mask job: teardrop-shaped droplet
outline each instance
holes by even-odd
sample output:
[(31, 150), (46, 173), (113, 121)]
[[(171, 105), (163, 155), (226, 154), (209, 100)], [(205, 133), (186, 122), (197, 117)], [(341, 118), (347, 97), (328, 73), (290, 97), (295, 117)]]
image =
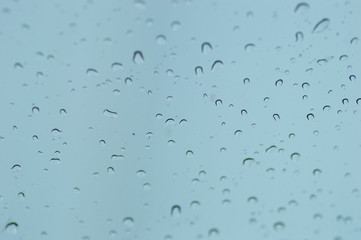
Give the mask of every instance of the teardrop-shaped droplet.
[(312, 31), (312, 33), (320, 33), (326, 30), (328, 27), (330, 23), (330, 20), (328, 18), (324, 18), (318, 22), (314, 27)]
[(223, 66), (223, 62), (221, 60), (217, 60), (212, 64), (211, 71), (216, 71), (222, 68)]
[(203, 75), (203, 68), (201, 66), (197, 66), (195, 69), (195, 73), (198, 77), (199, 76)]
[(209, 54), (212, 50), (213, 49), (211, 44), (208, 42), (204, 42), (201, 47), (201, 50), (203, 54)]
[(299, 31), (300, 32), (296, 32), (295, 36), (296, 38), (296, 42), (301, 42), (302, 41), (304, 37), (303, 33)]
[(144, 63), (144, 59), (143, 54), (141, 51), (135, 51), (133, 55), (133, 61), (134, 63), (139, 65), (140, 64)]
[(174, 205), (171, 209), (171, 216), (174, 217), (179, 217), (181, 214), (181, 207), (178, 205)]

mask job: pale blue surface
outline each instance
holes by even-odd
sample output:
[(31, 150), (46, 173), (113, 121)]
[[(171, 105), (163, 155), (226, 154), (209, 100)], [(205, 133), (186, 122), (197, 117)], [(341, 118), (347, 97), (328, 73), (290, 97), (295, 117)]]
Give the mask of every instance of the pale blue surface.
[[(361, 98), (360, 70), (361, 66), (361, 1), (310, 1), (302, 4), (298, 1), (239, 1), (174, 0), (132, 1), (85, 0), (75, 1), (5, 0), (0, 2), (0, 225), (0, 240), (73, 239), (167, 240), (202, 239), (361, 240)], [(203, 74), (196, 75), (195, 69), (202, 66)], [(212, 46), (202, 49), (206, 41)], [(281, 78), (284, 84), (275, 84)]]

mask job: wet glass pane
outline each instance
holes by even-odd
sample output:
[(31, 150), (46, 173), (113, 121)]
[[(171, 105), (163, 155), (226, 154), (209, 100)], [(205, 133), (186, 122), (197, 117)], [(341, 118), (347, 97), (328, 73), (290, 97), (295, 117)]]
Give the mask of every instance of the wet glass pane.
[(361, 58), (361, 2), (356, 0), (300, 1), (264, 0), (234, 1), (178, 0), (81, 0), (77, 1), (3, 0), (0, 5), (0, 240), (31, 239), (107, 239), (134, 240), (158, 239), (171, 240), (196, 239), (261, 239), (338, 240), (361, 239), (361, 84), (360, 80)]

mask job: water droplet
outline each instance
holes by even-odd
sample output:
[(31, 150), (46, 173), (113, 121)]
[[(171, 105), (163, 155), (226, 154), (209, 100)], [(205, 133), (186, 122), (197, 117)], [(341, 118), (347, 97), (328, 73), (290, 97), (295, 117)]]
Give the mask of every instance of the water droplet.
[(245, 85), (250, 83), (250, 79), (248, 78), (244, 78), (243, 82)]
[(277, 148), (275, 145), (273, 145), (269, 147), (264, 151), (268, 153), (269, 152), (271, 152)]
[(203, 54), (209, 54), (212, 50), (213, 49), (212, 45), (208, 42), (204, 42), (201, 47), (201, 50)]
[(60, 109), (59, 111), (60, 115), (66, 115), (67, 113), (65, 109)]
[(146, 173), (144, 170), (138, 170), (136, 173), (137, 176), (140, 177), (145, 177)]
[(328, 27), (330, 23), (330, 20), (328, 18), (324, 18), (318, 22), (314, 27), (312, 31), (312, 33), (320, 33), (326, 30)]
[(257, 197), (253, 196), (252, 196), (248, 198), (247, 202), (251, 204), (254, 204), (258, 202), (258, 201)]
[(313, 120), (314, 118), (314, 114), (310, 113), (308, 114), (307, 114), (306, 118), (309, 120)]
[(254, 50), (256, 46), (254, 45), (256, 44), (250, 43), (248, 44), (246, 44), (244, 48), (245, 50), (249, 52)]
[(301, 155), (300, 154), (296, 152), (297, 153), (292, 153), (290, 157), (291, 157), (292, 160), (299, 160), (299, 159)]
[(98, 71), (92, 68), (88, 68), (90, 69), (87, 69), (86, 74), (90, 77), (92, 77), (97, 76), (98, 72)]
[(174, 205), (171, 209), (171, 216), (175, 217), (179, 217), (181, 214), (181, 207), (178, 205)]
[(284, 223), (279, 221), (280, 222), (275, 222), (273, 226), (274, 230), (279, 231), (284, 229), (285, 228), (285, 224)]
[(223, 66), (223, 62), (220, 60), (216, 60), (213, 64), (211, 68), (211, 71), (215, 71), (220, 70)]
[(296, 42), (301, 42), (304, 38), (304, 37), (303, 33), (299, 31), (300, 32), (296, 32), (295, 36), (296, 38)]
[(183, 126), (187, 125), (188, 121), (186, 119), (182, 119), (181, 121), (180, 119), (179, 125)]
[(118, 161), (124, 159), (124, 156), (123, 155), (119, 155), (115, 154), (111, 156), (111, 160), (116, 161)]
[(143, 186), (144, 190), (150, 190), (151, 188), (151, 184), (149, 183), (145, 183)]
[(273, 114), (273, 119), (276, 121), (280, 120), (280, 118), (279, 114)]
[(171, 23), (171, 27), (173, 31), (178, 31), (180, 29), (181, 25), (182, 24), (178, 21), (175, 21)]
[(241, 136), (242, 132), (242, 130), (236, 130), (234, 133), (234, 135), (238, 137)]
[(318, 62), (317, 63), (321, 66), (323, 66), (327, 64), (329, 62), (325, 59), (320, 59), (316, 61)]
[(308, 85), (310, 84), (306, 82), (302, 84), (302, 88), (304, 89), (308, 89), (310, 85)]
[(106, 108), (103, 112), (104, 116), (106, 116), (112, 118), (117, 118), (118, 117), (117, 112), (111, 111), (107, 109)]
[(14, 69), (20, 70), (23, 69), (23, 65), (20, 63), (15, 63), (14, 65)]
[(187, 150), (186, 152), (186, 156), (193, 156), (193, 154), (194, 154), (192, 150)]
[(196, 209), (200, 207), (200, 202), (196, 201), (192, 201), (190, 205), (192, 207), (190, 208)]
[(243, 165), (246, 165), (246, 163), (248, 167), (252, 161), (253, 163), (254, 159), (252, 158), (247, 158), (243, 160)]
[(243, 116), (248, 114), (247, 110), (243, 109), (241, 111), (241, 115), (243, 115)]
[(339, 58), (340, 61), (346, 61), (348, 59), (348, 55), (341, 55)]
[(309, 8), (309, 4), (304, 2), (302, 2), (298, 4), (297, 5), (294, 10), (295, 13), (302, 12), (303, 12)]
[(356, 100), (356, 104), (358, 104), (358, 106), (361, 102), (361, 98), (359, 98)]
[(167, 40), (165, 36), (163, 35), (158, 35), (156, 38), (156, 40), (159, 45), (163, 45), (166, 44)]
[(108, 167), (107, 169), (107, 173), (111, 175), (114, 174), (114, 168), (112, 167)]
[(50, 161), (51, 163), (59, 165), (60, 163), (60, 159), (58, 158), (51, 158)]
[(11, 222), (9, 223), (5, 226), (5, 228), (6, 232), (12, 234), (16, 234), (18, 231), (18, 227), (19, 227), (17, 223), (15, 222)]
[(21, 170), (21, 166), (22, 165), (17, 164), (13, 165), (11, 169), (13, 172), (17, 172)]
[(283, 80), (282, 79), (278, 79), (275, 83), (275, 86), (278, 87), (283, 85)]
[(133, 61), (134, 63), (139, 65), (140, 64), (144, 63), (144, 59), (143, 54), (141, 51), (135, 51), (133, 55)]
[(350, 42), (351, 44), (355, 44), (358, 43), (359, 39), (357, 37), (353, 37), (355, 38), (352, 38)]
[(25, 194), (23, 192), (19, 192), (18, 195), (18, 199), (24, 200), (25, 198)]
[(120, 63), (116, 63), (118, 62), (114, 63), (111, 65), (112, 70), (115, 71), (119, 71), (123, 69), (123, 65)]
[(36, 106), (32, 108), (32, 112), (35, 114), (39, 113), (39, 111), (40, 111), (38, 107), (36, 107)]
[(223, 103), (221, 99), (217, 99), (215, 102), (215, 105), (218, 106), (222, 105), (222, 103)]
[(129, 86), (130, 85), (132, 85), (133, 81), (130, 77), (126, 77), (128, 78), (125, 78), (124, 83), (125, 81), (125, 84)]
[(343, 104), (348, 104), (349, 102), (350, 101), (346, 98), (342, 99), (342, 101)]
[(219, 234), (219, 230), (216, 228), (211, 228), (208, 232), (208, 236), (211, 237), (217, 237)]
[(321, 176), (319, 175), (323, 172), (319, 169), (314, 169), (313, 171), (313, 175), (316, 176)]
[(127, 227), (132, 227), (134, 225), (134, 221), (132, 217), (127, 217), (123, 219), (123, 224)]
[(356, 80), (356, 76), (354, 75), (350, 75), (349, 78), (350, 81), (352, 81)]
[(199, 76), (203, 75), (203, 68), (201, 66), (197, 66), (195, 69), (195, 73), (198, 77)]

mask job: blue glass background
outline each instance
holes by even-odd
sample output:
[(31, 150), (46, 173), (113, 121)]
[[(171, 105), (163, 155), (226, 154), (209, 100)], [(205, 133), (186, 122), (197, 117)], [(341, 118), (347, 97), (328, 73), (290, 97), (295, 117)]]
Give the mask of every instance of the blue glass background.
[(169, 1), (81, 0), (77, 1), (3, 0), (0, 4), (0, 228), (0, 239), (167, 239), (299, 239), (346, 240), (361, 239), (361, 203), (360, 198), (361, 172), (361, 92), (360, 1), (338, 0), (301, 2), (297, 1), (235, 1), (177, 0)]

